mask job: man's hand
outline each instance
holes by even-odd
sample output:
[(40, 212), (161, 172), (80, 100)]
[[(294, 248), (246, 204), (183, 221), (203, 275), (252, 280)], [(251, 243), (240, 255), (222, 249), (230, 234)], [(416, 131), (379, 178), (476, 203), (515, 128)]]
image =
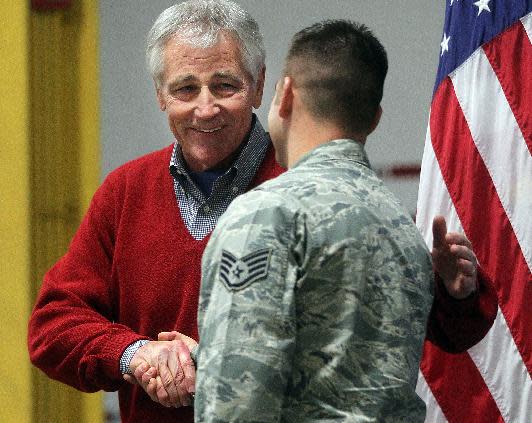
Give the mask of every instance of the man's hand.
[(467, 238), (462, 234), (454, 232), (448, 233), (444, 216), (436, 216), (433, 221), (433, 246), (432, 255), (434, 270), (442, 279), (449, 295), (457, 299), (462, 299), (467, 297), (477, 289), (477, 272), (478, 262), (473, 252), (471, 244)]
[(131, 383), (137, 383), (147, 392), (151, 399), (167, 407), (176, 407), (187, 406), (191, 404), (190, 393), (194, 392), (195, 376), (195, 370), (187, 346), (179, 340), (152, 341), (139, 348), (131, 360), (130, 367), (134, 373), (134, 377), (130, 375), (124, 375), (124, 379)]

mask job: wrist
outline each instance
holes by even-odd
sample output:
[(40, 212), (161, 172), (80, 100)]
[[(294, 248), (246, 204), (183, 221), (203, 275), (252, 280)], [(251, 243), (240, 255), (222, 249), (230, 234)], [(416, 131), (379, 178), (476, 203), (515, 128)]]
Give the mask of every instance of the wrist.
[(119, 364), (121, 374), (131, 374), (134, 372), (130, 368), (130, 364), (137, 350), (150, 341), (146, 339), (142, 339), (134, 342), (127, 347), (122, 354)]

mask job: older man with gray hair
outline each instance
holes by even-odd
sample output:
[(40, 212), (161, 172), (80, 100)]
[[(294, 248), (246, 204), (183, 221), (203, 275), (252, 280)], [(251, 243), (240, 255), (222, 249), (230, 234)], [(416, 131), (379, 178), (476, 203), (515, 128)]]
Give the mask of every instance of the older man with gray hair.
[[(261, 104), (265, 72), (262, 36), (254, 19), (238, 5), (229, 1), (193, 0), (174, 5), (162, 12), (149, 33), (147, 43), (147, 63), (153, 79), (160, 108), (167, 116), (175, 141), (172, 145), (123, 165), (109, 175), (95, 194), (90, 207), (65, 256), (46, 274), (29, 326), (29, 349), (32, 362), (51, 377), (87, 392), (118, 389), (122, 422), (191, 422), (194, 418), (191, 403), (195, 374), (188, 350), (178, 341), (158, 341), (158, 332), (175, 330), (198, 340), (196, 319), (200, 279), (200, 260), (209, 236), (217, 221), (234, 198), (264, 181), (279, 175), (283, 169), (276, 164), (270, 140), (253, 112)], [(157, 394), (145, 395), (150, 379), (165, 387)], [(136, 384), (125, 383), (124, 378)]]

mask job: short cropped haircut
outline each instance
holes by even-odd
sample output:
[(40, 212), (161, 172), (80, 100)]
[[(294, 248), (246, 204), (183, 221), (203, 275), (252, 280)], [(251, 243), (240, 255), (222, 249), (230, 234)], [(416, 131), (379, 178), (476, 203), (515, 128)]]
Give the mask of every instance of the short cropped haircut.
[(257, 23), (250, 14), (237, 4), (228, 0), (190, 0), (174, 5), (163, 11), (156, 20), (148, 34), (146, 46), (146, 58), (148, 69), (157, 86), (161, 84), (164, 71), (164, 48), (169, 39), (176, 35), (183, 37), (191, 45), (204, 48), (215, 45), (218, 41), (218, 36), (221, 31), (231, 32), (240, 42), (243, 64), (255, 82), (265, 64), (265, 52), (262, 36)]
[(287, 57), (284, 74), (293, 78), (295, 87), (302, 89), (302, 99), (305, 106), (315, 118), (333, 122), (349, 133), (363, 133), (369, 130), (374, 120), (383, 95), (384, 82), (388, 68), (387, 55), (383, 46), (366, 26), (346, 20), (327, 20), (315, 24), (300, 31), (294, 35)]

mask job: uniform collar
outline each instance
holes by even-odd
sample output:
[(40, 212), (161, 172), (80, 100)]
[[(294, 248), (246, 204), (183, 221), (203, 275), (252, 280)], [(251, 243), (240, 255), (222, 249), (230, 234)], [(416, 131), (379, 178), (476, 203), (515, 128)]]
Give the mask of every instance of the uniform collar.
[(301, 157), (292, 168), (296, 168), (302, 165), (307, 165), (313, 163), (322, 163), (323, 161), (336, 160), (340, 159), (352, 161), (360, 164), (369, 168), (371, 168), (371, 166), (364, 147), (362, 143), (353, 139), (337, 139), (335, 140), (329, 141), (315, 148)]

